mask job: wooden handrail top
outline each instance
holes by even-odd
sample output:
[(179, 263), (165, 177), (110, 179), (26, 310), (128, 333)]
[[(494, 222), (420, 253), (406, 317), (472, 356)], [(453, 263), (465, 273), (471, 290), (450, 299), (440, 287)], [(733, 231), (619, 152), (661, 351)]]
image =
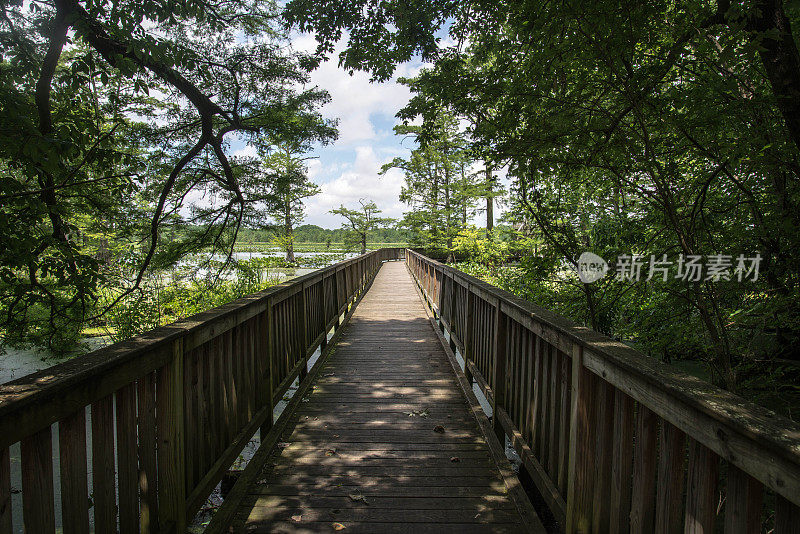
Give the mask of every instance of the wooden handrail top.
[[(748, 440), (757, 440), (758, 447), (793, 465), (796, 473), (785, 473), (790, 479), (800, 472), (800, 425), (767, 409), (691, 375), (686, 374), (623, 343), (588, 328), (465, 273), (412, 250), (406, 252), (433, 266), (462, 286), (468, 286), (470, 291), (490, 302), (499, 302), (503, 312), (567, 354), (572, 355), (573, 344), (582, 347), (586, 366), (602, 378), (668, 418), (666, 412), (675, 413), (672, 408), (665, 409), (657, 405), (664, 399), (701, 412), (720, 424), (714, 431), (722, 455), (735, 463), (739, 463), (738, 451), (725, 448), (733, 432)], [(685, 421), (672, 421), (675, 425), (692, 435), (693, 426)], [(768, 484), (776, 489), (783, 488), (786, 481), (779, 478)], [(790, 500), (800, 500), (795, 494)], [(707, 440), (694, 436), (701, 441)]]
[[(132, 377), (126, 372), (126, 380), (147, 374), (164, 364), (166, 357), (160, 359), (159, 354), (169, 347), (170, 343), (181, 337), (201, 336), (205, 333), (211, 337), (217, 336), (265, 307), (267, 302), (293, 292), (308, 283), (331, 275), (358, 260), (388, 249), (379, 249), (326, 267), (219, 306), (96, 350), (89, 353), (0, 385), (0, 436), (3, 436), (4, 422), (17, 418), (9, 417), (32, 405), (59, 397), (79, 385), (87, 385), (126, 365), (144, 359), (149, 360), (135, 370), (138, 375)], [(92, 400), (75, 401), (76, 407), (85, 405)], [(104, 391), (109, 388), (97, 385)]]

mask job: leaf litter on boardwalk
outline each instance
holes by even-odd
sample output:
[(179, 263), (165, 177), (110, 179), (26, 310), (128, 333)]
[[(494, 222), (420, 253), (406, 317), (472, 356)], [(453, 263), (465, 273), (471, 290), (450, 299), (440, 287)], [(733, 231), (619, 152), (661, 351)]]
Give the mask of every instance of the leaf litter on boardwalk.
[(348, 497), (354, 502), (361, 502), (366, 505), (368, 505), (369, 504), (367, 500), (363, 495), (359, 494), (349, 494)]

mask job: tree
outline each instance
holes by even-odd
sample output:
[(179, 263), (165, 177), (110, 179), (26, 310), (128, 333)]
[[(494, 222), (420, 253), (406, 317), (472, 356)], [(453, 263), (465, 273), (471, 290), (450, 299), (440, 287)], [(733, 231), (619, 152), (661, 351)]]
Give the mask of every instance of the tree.
[(356, 209), (351, 209), (345, 208), (343, 204), (337, 209), (331, 210), (330, 213), (342, 216), (345, 220), (343, 228), (347, 230), (349, 235), (355, 237), (356, 241), (360, 246), (360, 254), (365, 254), (367, 246), (368, 237), (373, 230), (390, 225), (394, 222), (392, 218), (383, 218), (376, 216), (381, 213), (374, 201), (367, 201), (359, 199), (360, 208)]
[(309, 180), (303, 158), (294, 154), (291, 146), (286, 143), (278, 146), (275, 152), (267, 157), (264, 162), (265, 166), (271, 170), (270, 183), (271, 195), (267, 202), (267, 211), (274, 221), (271, 226), (275, 227), (277, 232), (277, 240), (286, 252), (286, 262), (295, 264), (294, 247), (294, 228), (304, 219), (304, 199), (314, 196), (320, 192), (320, 188)]
[(2, 235), (0, 239), (0, 314), (5, 342), (36, 341), (65, 348), (74, 342), (83, 325), (98, 318), (127, 295), (139, 290), (148, 270), (173, 266), (182, 255), (210, 249), (230, 253), (238, 232), (253, 206), (263, 201), (261, 194), (244, 186), (252, 162), (238, 162), (227, 156), (226, 146), (233, 135), (246, 140), (256, 137), (327, 140), (333, 127), (314, 110), (329, 97), (319, 88), (302, 89), (314, 59), (287, 51), (278, 9), (273, 2), (220, 0), (155, 3), (124, 0), (85, 2), (78, 0), (35, 1), (30, 3), (2, 2), (0, 22), (0, 140)]
[(443, 110), (432, 123), (426, 123), (421, 126), (404, 124), (395, 127), (396, 135), (413, 136), (419, 145), (407, 159), (397, 158), (382, 167), (381, 175), (393, 168), (401, 169), (405, 175), (405, 184), (401, 191), (400, 199), (413, 209), (405, 214), (402, 224), (411, 231), (413, 244), (453, 251), (453, 238), (467, 225), (468, 219), (475, 211), (478, 199), (484, 194), (484, 188), (474, 183), (474, 176), (468, 171), (473, 161), (464, 136), (459, 131), (458, 122), (455, 117)]

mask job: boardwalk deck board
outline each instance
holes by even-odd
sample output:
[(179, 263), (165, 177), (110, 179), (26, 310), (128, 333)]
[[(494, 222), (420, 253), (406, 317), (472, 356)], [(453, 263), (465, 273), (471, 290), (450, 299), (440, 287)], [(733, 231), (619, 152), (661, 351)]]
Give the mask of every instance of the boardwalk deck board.
[(537, 520), (531, 526), (529, 503), (513, 499), (505, 480), (510, 466), (498, 464), (462, 390), (403, 263), (385, 263), (363, 299), (310, 392), (293, 415), (280, 443), (240, 504), (233, 523), (233, 532), (332, 532), (337, 522), (348, 532), (510, 532), (541, 531)]

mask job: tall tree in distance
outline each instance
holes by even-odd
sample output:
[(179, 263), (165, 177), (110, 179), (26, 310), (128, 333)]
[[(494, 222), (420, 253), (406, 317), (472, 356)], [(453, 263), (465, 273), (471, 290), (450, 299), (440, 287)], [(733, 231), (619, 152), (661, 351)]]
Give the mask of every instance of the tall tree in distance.
[(307, 168), (302, 157), (298, 155), (298, 147), (293, 147), (289, 142), (278, 145), (273, 153), (265, 158), (264, 164), (271, 172), (270, 196), (267, 201), (267, 211), (273, 222), (270, 226), (276, 230), (276, 242), (284, 249), (287, 263), (295, 263), (294, 246), (294, 229), (304, 218), (304, 200), (318, 194), (320, 190), (319, 186), (310, 181), (307, 175)]
[(356, 209), (351, 209), (345, 208), (343, 204), (338, 208), (330, 211), (330, 213), (342, 216), (345, 220), (342, 228), (348, 230), (349, 235), (360, 245), (360, 254), (366, 253), (368, 236), (374, 230), (380, 228), (389, 226), (394, 223), (394, 219), (380, 217), (377, 215), (381, 213), (374, 201), (366, 201), (364, 198), (359, 200), (360, 207)]
[(408, 158), (397, 158), (382, 167), (381, 174), (395, 167), (405, 173), (405, 184), (401, 191), (400, 200), (412, 208), (405, 216), (401, 224), (410, 230), (413, 244), (452, 251), (454, 238), (467, 224), (468, 219), (475, 213), (478, 202), (486, 195), (489, 208), (494, 200), (486, 187), (487, 182), (479, 179), (469, 170), (474, 161), (466, 139), (460, 130), (458, 120), (451, 114), (441, 109), (432, 117), (426, 117), (421, 126), (404, 124), (394, 127), (397, 135), (411, 136), (419, 143)]

